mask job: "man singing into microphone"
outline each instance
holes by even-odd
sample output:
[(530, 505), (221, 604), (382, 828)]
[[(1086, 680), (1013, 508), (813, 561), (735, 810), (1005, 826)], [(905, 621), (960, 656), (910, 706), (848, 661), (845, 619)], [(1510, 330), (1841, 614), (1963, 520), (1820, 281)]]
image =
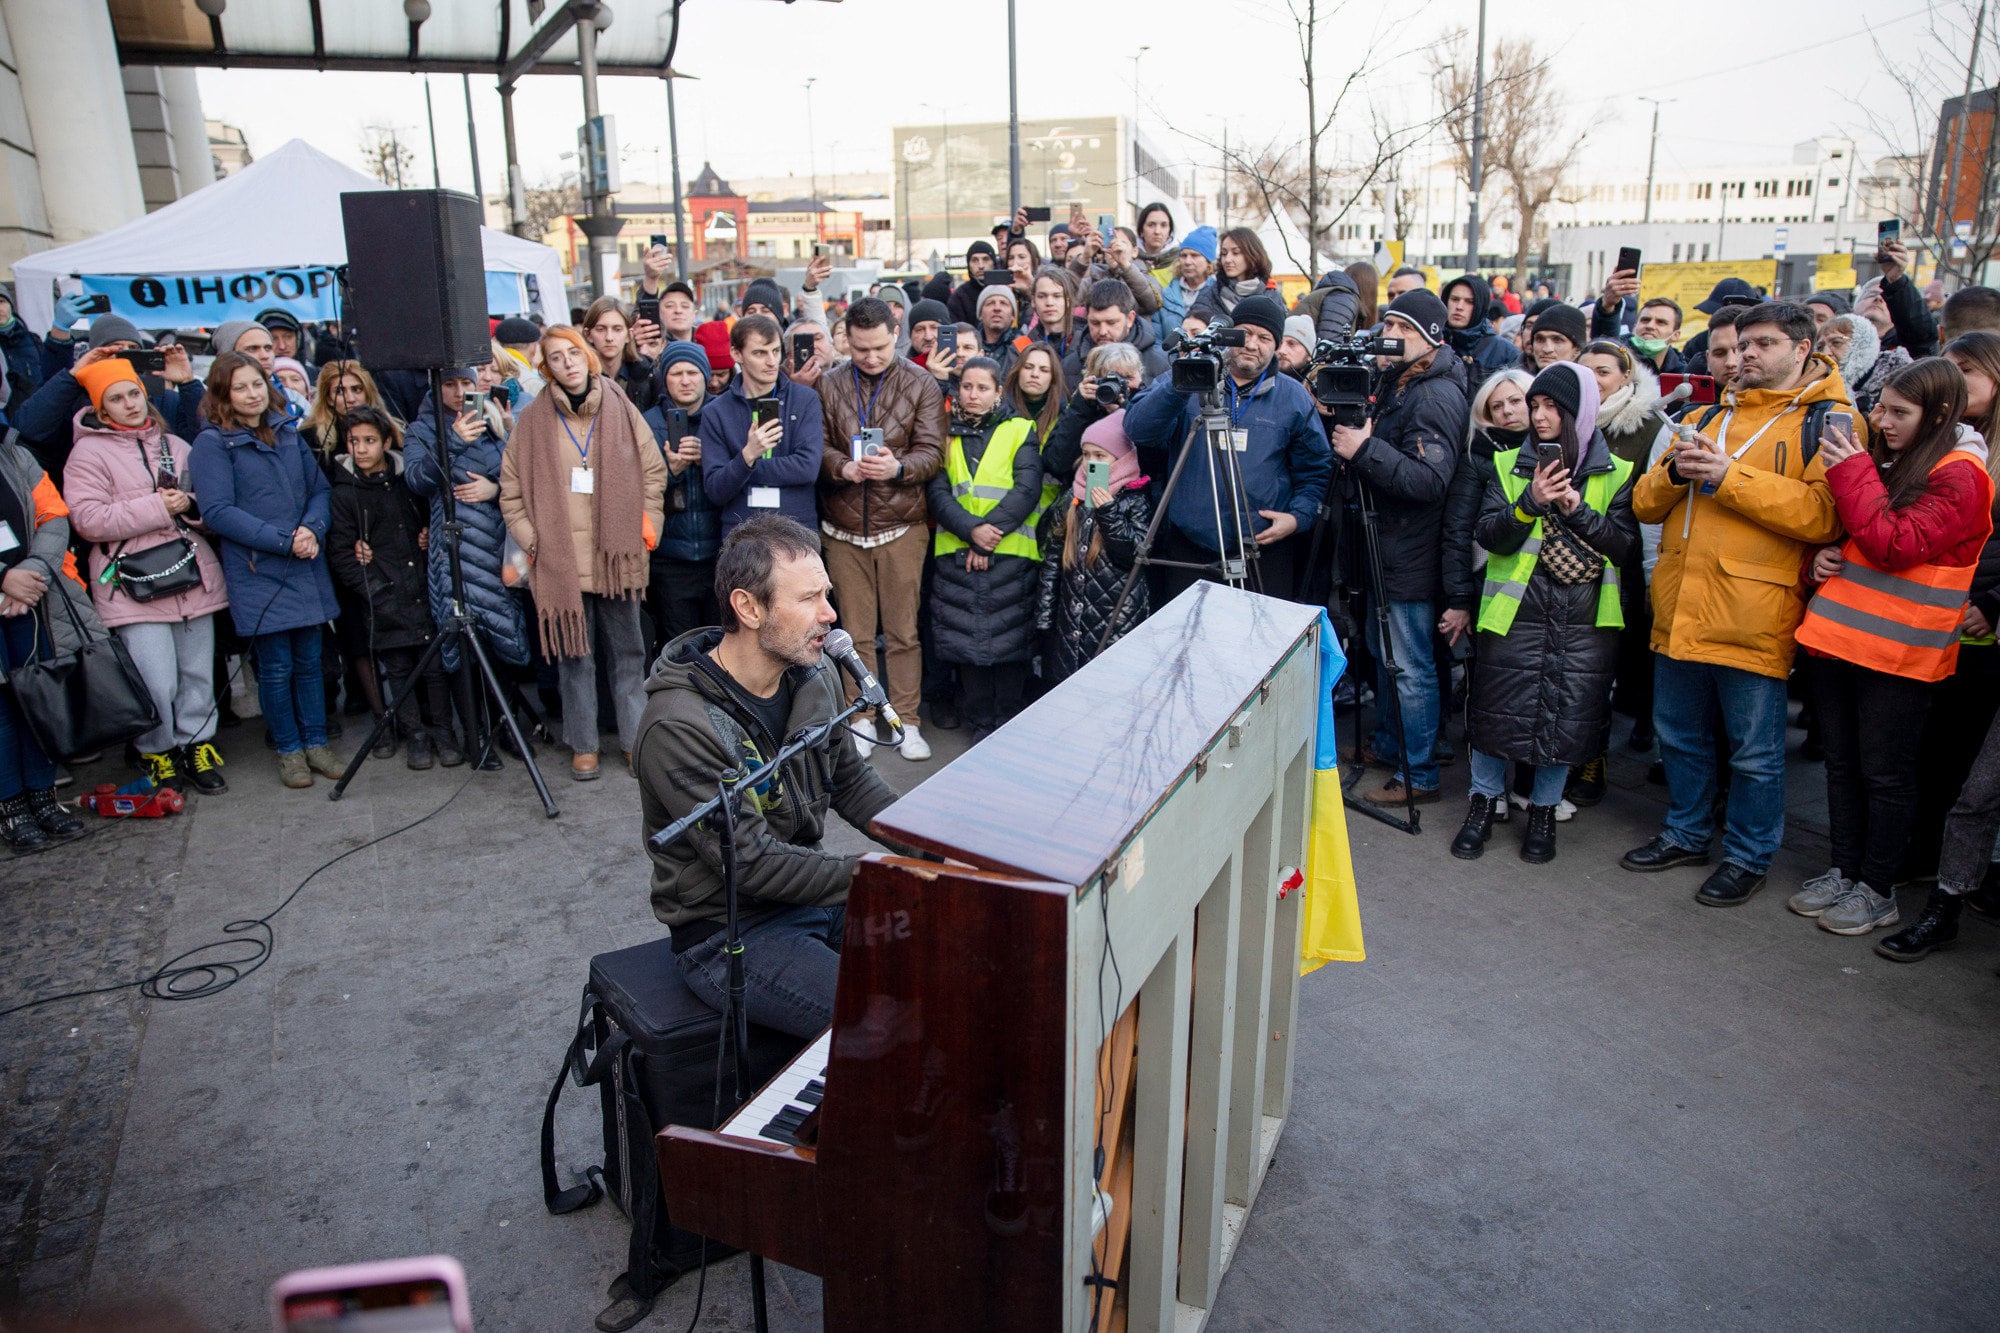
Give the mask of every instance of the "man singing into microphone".
[[(723, 627), (691, 631), (665, 645), (645, 685), (648, 696), (635, 753), (645, 835), (650, 836), (716, 795), (724, 772), (757, 768), (790, 736), (832, 717), (846, 705), (841, 680), (824, 649), (835, 618), (816, 536), (790, 517), (760, 513), (742, 522), (724, 542), (716, 564), (716, 591)], [(803, 1038), (817, 1035), (831, 1020), (847, 892), (857, 859), (821, 849), (829, 808), (861, 831), (897, 797), (839, 730), (829, 741), (790, 760), (765, 784), (742, 795), (735, 850), (748, 1019)], [(656, 916), (670, 928), (677, 964), (691, 991), (720, 1012), (726, 1000), (725, 911), (720, 837), (704, 825), (665, 849), (652, 849), (651, 899)]]

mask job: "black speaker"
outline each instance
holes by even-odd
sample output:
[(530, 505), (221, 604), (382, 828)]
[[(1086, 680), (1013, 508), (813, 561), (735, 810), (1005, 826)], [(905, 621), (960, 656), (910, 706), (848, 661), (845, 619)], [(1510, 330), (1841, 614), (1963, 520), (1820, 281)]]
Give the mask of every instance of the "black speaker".
[(432, 190), (350, 192), (341, 195), (352, 303), (347, 312), (357, 357), (371, 369), (431, 370), (491, 361), (478, 201), (457, 191)]

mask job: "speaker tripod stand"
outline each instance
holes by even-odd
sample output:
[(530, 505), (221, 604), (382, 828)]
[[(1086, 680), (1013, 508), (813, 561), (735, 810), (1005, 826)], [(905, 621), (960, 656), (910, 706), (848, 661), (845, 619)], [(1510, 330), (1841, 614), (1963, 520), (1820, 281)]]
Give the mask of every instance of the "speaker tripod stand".
[[(497, 738), (488, 709), (496, 710), (513, 741), (548, 818), (556, 818), (560, 813), (488, 656), (480, 628), (469, 609), (461, 552), (462, 525), (458, 522), (449, 444), (442, 404), (442, 371), (432, 368), (429, 377), (440, 502), (445, 521), (443, 534), (450, 585), (449, 608), (436, 634), (406, 681), (405, 696), (441, 656), (447, 641), (459, 644), (462, 668), (475, 672), (482, 687), (472, 691), (476, 716), (466, 717), (468, 763), (478, 764), (488, 755)], [(402, 699), (393, 697), (384, 685), (383, 711), (331, 791), (329, 800), (339, 801), (370, 756), (384, 729), (389, 726)]]

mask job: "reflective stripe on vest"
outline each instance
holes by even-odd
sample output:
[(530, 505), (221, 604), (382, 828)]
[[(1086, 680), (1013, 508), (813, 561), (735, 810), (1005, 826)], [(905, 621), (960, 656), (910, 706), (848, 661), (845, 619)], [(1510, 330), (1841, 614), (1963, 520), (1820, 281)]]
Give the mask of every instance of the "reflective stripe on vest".
[[(976, 473), (967, 466), (961, 435), (950, 437), (945, 453), (946, 472), (953, 497), (969, 513), (983, 518), (1011, 493), (1016, 453), (1030, 440), (1031, 421), (1016, 417), (1001, 423), (993, 431)], [(1039, 560), (1040, 552), (1034, 533), (1034, 524), (1041, 511), (1039, 507), (1017, 528), (1004, 535), (992, 554)], [(934, 553), (944, 555), (970, 548), (968, 543), (940, 525), (934, 539)]]
[[(1504, 635), (1510, 630), (1543, 547), (1543, 521), (1538, 517), (1520, 548), (1510, 554), (1489, 553), (1477, 629)], [(1594, 474), (1585, 479), (1584, 505), (1603, 515), (1634, 469), (1631, 462), (1613, 457), (1611, 470)], [(1620, 592), (1620, 577), (1615, 562), (1605, 558), (1601, 577), (1595, 625), (1604, 628), (1622, 628), (1624, 624)], [(1533, 479), (1514, 474), (1519, 449), (1496, 453), (1492, 458), (1509, 505), (1518, 505)]]
[[(1867, 560), (1852, 537), (1841, 548), (1845, 564), (1841, 573), (1821, 586), (1809, 603), (1796, 637), (1800, 644), (1843, 661), (1883, 673), (1926, 682), (1942, 680), (1954, 672), (1961, 640), (1960, 627), (1976, 566), (1951, 566), (1929, 563), (1893, 572), (1882, 570)], [(1985, 483), (1984, 511), (1990, 513), (1993, 488), (1982, 461), (1969, 452), (1955, 450), (1943, 457), (1931, 471), (1961, 461), (1973, 463)]]

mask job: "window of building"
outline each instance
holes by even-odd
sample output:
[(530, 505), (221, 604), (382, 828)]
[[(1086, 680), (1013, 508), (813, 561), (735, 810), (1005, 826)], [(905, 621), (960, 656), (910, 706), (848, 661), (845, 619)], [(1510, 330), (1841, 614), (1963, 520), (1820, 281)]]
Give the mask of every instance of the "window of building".
[(1681, 245), (1678, 243), (1673, 243), (1671, 250), (1671, 262), (1679, 263), (1681, 256)]
[(1703, 242), (1701, 248), (1701, 262), (1707, 262), (1710, 257), (1710, 243)]

